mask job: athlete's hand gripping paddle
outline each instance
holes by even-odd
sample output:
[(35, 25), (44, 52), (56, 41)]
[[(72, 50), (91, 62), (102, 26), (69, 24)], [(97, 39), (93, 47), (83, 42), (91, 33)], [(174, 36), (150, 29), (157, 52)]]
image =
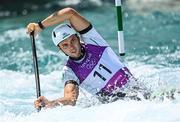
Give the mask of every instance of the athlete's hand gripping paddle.
[[(36, 49), (35, 42), (34, 31), (30, 33), (30, 35), (32, 47), (33, 62), (35, 75), (36, 87), (37, 98), (39, 98), (41, 95), (40, 85), (39, 74), (38, 65), (37, 58)], [(38, 113), (41, 109), (41, 107), (43, 107), (42, 105), (40, 108), (39, 106)]]

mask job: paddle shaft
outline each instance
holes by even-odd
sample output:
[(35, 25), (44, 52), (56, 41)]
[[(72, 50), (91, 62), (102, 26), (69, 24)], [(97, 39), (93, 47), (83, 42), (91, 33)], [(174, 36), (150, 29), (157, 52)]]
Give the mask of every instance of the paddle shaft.
[[(35, 75), (36, 87), (37, 98), (39, 98), (41, 95), (40, 84), (39, 75), (38, 64), (37, 59), (36, 48), (35, 44), (34, 31), (30, 33), (31, 42), (32, 46), (33, 61)], [(41, 106), (38, 110), (39, 112), (41, 110)]]

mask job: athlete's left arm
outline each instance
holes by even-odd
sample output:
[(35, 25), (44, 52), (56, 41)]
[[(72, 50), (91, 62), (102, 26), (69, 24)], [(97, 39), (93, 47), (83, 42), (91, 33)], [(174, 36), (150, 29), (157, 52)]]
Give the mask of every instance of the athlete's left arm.
[[(41, 20), (41, 24), (36, 23), (29, 23), (27, 26), (27, 33), (32, 33), (30, 32), (35, 31), (36, 34), (38, 34), (42, 29), (43, 28), (46, 28), (50, 26), (54, 26), (53, 25), (62, 23), (66, 21), (69, 21), (71, 25), (76, 31), (80, 31), (86, 28), (90, 25), (90, 22), (85, 18), (78, 13), (75, 9), (67, 7), (67, 8), (62, 9), (56, 12), (55, 12), (49, 16), (47, 17), (42, 21)], [(40, 28), (39, 24), (43, 27), (41, 28)]]

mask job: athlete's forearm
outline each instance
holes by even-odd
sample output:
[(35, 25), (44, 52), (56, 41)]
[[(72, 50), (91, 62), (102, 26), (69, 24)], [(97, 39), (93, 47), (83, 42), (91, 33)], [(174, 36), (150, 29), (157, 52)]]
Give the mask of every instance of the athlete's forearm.
[(58, 98), (58, 103), (60, 103), (64, 105), (70, 105), (74, 106), (76, 103), (76, 99), (68, 99), (64, 97), (59, 99)]
[(35, 31), (35, 35), (36, 35), (40, 32), (45, 28), (56, 24), (59, 24), (65, 21), (69, 21), (71, 25), (76, 31), (80, 31), (86, 28), (90, 25), (90, 22), (89, 22), (83, 17), (75, 10), (71, 8), (65, 8), (63, 9), (58, 11), (54, 13), (48, 17), (44, 19), (44, 20), (40, 22), (42, 23), (29, 23), (27, 26), (27, 33), (29, 34), (34, 31)]
[(73, 15), (74, 13), (75, 15), (75, 11), (73, 9), (69, 8), (65, 8), (63, 9), (58, 11), (49, 16), (42, 21), (42, 24), (46, 27), (54, 25), (65, 21), (66, 20), (70, 20)]
[(58, 100), (49, 101), (49, 104), (48, 102), (47, 107), (53, 108), (54, 107), (64, 105), (70, 105), (74, 106), (76, 104), (76, 100), (72, 99), (68, 99), (63, 97), (64, 98), (56, 99)]
[(69, 21), (74, 28), (75, 29), (78, 31), (80, 31), (85, 28), (89, 26), (89, 22), (83, 17), (75, 10), (71, 8), (66, 8), (62, 9), (54, 13), (48, 17), (43, 20), (42, 23), (44, 27), (48, 27), (53, 25), (61, 23), (65, 21)]

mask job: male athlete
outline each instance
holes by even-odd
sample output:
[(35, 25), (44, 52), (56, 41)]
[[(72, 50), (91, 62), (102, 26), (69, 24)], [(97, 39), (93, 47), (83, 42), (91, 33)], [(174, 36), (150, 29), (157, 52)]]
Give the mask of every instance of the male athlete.
[[(65, 83), (64, 88), (64, 96), (55, 100), (51, 101), (47, 99), (43, 96), (39, 97), (35, 102), (35, 107), (38, 108), (44, 103), (46, 108), (50, 107), (50, 108), (61, 105), (75, 105), (78, 97), (79, 91), (79, 87), (85, 89), (93, 95), (96, 95), (100, 97), (108, 97), (118, 96), (122, 97), (126, 95), (123, 92), (123, 90), (128, 84), (129, 80), (132, 76), (127, 68), (122, 62), (120, 62), (117, 56), (106, 42), (101, 36), (95, 29), (92, 24), (79, 14), (78, 12), (71, 8), (65, 8), (53, 14), (48, 17), (42, 21), (37, 23), (32, 23), (28, 24), (27, 28), (27, 32), (30, 33), (33, 31), (37, 34), (44, 29), (48, 27), (56, 24), (60, 24), (52, 32), (52, 39), (55, 45), (65, 54), (69, 57), (66, 64), (63, 69), (64, 72), (63, 77), (63, 82)], [(66, 24), (61, 24), (65, 21), (69, 22)]]

